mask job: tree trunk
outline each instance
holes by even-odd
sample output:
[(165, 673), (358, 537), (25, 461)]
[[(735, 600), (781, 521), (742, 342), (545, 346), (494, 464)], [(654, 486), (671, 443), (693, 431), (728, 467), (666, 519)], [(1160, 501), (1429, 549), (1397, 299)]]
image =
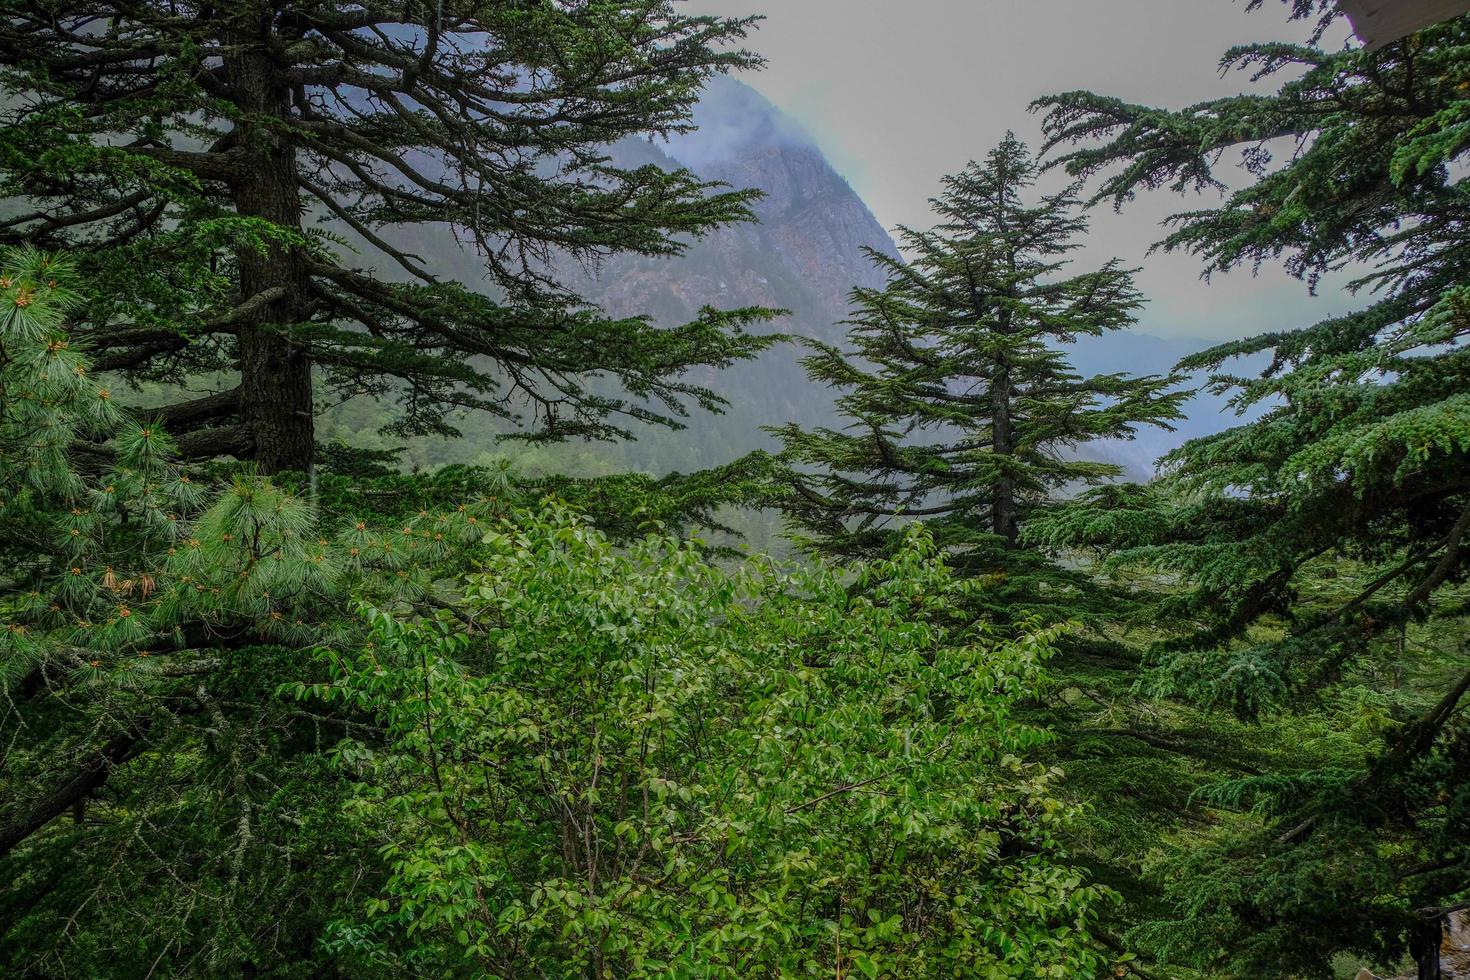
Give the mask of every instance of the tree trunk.
[[(1011, 409), (1013, 393), (1009, 370), (1002, 357), (990, 386), (992, 421), (992, 451), (998, 455), (1011, 458), (1015, 451)], [(996, 480), (992, 488), (992, 531), (1005, 540), (1007, 548), (1016, 548), (1018, 541), (1018, 523), (1015, 482), (1009, 475), (1003, 475)]]
[[(293, 247), (273, 244), (263, 249), (244, 247), (237, 252), (242, 302), (273, 288), (285, 294), (250, 314), (239, 326), (240, 415), (247, 434), (245, 452), (252, 452), (262, 473), (310, 469), (313, 461), (314, 421), (311, 363), (307, 350), (290, 337), (291, 328), (305, 319), (309, 280), (303, 255)], [(267, 5), (253, 3), (232, 15), (237, 30), (229, 32), (224, 65), (229, 87), (241, 112), (236, 141), (247, 160), (242, 174), (230, 183), (236, 210), (241, 217), (260, 218), (293, 232), (302, 229), (295, 146), (264, 122), (289, 117), (290, 89), (275, 74), (269, 51), (272, 12)]]
[(1420, 919), (1410, 941), (1411, 953), (1417, 964), (1417, 980), (1441, 980), (1442, 976), (1440, 955), (1443, 938), (1443, 914), (1426, 915), (1420, 912)]

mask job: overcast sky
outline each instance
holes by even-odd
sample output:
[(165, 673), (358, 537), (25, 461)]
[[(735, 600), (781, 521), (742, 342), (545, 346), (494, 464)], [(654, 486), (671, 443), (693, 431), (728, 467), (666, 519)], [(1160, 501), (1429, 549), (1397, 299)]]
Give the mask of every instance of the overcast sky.
[[(1242, 90), (1242, 76), (1221, 77), (1216, 67), (1222, 51), (1234, 44), (1257, 40), (1306, 38), (1306, 25), (1287, 23), (1285, 5), (1269, 1), (1262, 10), (1247, 15), (1244, 0), (689, 0), (691, 12), (766, 16), (749, 45), (769, 60), (765, 70), (740, 76), (804, 125), (885, 226), (928, 224), (926, 201), (937, 191), (939, 178), (982, 156), (1010, 129), (1035, 146), (1041, 120), (1026, 111), (1030, 100), (1045, 94), (1085, 88), (1137, 102), (1178, 106)], [(1221, 338), (1302, 325), (1350, 307), (1353, 301), (1329, 285), (1318, 298), (1308, 297), (1305, 285), (1271, 269), (1253, 278), (1248, 270), (1201, 283), (1198, 260), (1186, 255), (1146, 257), (1147, 246), (1160, 237), (1157, 222), (1172, 211), (1205, 206), (1207, 201), (1161, 193), (1139, 201), (1116, 217), (1106, 205), (1094, 212), (1092, 242), (1082, 262), (1116, 255), (1145, 268), (1138, 281), (1150, 300), (1139, 329), (1164, 336)]]

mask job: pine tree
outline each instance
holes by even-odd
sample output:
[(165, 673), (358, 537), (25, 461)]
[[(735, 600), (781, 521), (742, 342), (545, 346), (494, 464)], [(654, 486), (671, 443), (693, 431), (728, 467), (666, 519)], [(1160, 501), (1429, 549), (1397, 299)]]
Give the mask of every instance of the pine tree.
[(245, 471), (221, 474), (181, 465), (167, 431), (126, 411), (94, 371), (67, 318), (89, 291), (67, 260), (24, 249), (0, 251), (0, 758), (0, 972), (21, 975), (145, 975), (151, 968), (234, 976), (269, 958), (310, 963), (339, 882), (372, 872), (332, 820), (345, 788), (315, 756), (323, 734), (341, 730), (345, 720), (294, 708), (274, 693), (280, 682), (302, 679), (309, 646), (362, 634), (348, 610), (352, 596), (440, 615), (443, 590), (465, 570), (466, 548), (515, 497), (480, 474), (471, 486), (398, 486), (401, 513), (373, 513), (359, 487), (343, 488), (330, 477), (319, 495)]
[(938, 222), (931, 231), (900, 230), (909, 262), (872, 252), (888, 276), (884, 288), (854, 290), (849, 354), (821, 344), (806, 361), (812, 379), (845, 390), (837, 404), (852, 424), (844, 430), (804, 431), (793, 423), (778, 430), (789, 466), (782, 504), (800, 540), (822, 553), (846, 559), (890, 553), (908, 518), (922, 519), (964, 575), (996, 575), (1005, 585), (994, 592), (992, 612), (1003, 619), (1038, 611), (1055, 621), (1074, 617), (1086, 581), (1020, 544), (1021, 529), (1071, 487), (1093, 485), (1120, 475), (1118, 466), (1079, 457), (1072, 451), (1098, 439), (1129, 439), (1140, 425), (1169, 426), (1183, 397), (1172, 377), (1078, 376), (1064, 349), (1079, 336), (1098, 336), (1130, 325), (1141, 302), (1128, 271), (1115, 260), (1092, 272), (1064, 276), (1065, 255), (1078, 247), (1087, 226), (1071, 189), (1025, 203), (1039, 171), (1024, 145), (1010, 135), (985, 160), (945, 179), (943, 196), (931, 202)]
[[(614, 251), (668, 255), (709, 227), (748, 217), (744, 192), (720, 192), (683, 171), (614, 168), (604, 149), (621, 138), (682, 130), (703, 78), (756, 61), (737, 46), (752, 21), (680, 15), (668, 0), (625, 2), (334, 2), (49, 0), (8, 4), (0, 18), (1, 192), (15, 204), (0, 225), (0, 241), (76, 251), (91, 287), (79, 336), (96, 354), (95, 367), (134, 382), (177, 382), (200, 374), (223, 390), (167, 405), (161, 412), (186, 458), (253, 457), (263, 473), (309, 469), (314, 457), (314, 396), (394, 395), (398, 432), (453, 432), (446, 411), (473, 408), (528, 424), (539, 438), (618, 437), (629, 418), (676, 426), (690, 403), (717, 409), (715, 395), (679, 377), (686, 368), (747, 358), (768, 342), (743, 331), (758, 311), (707, 312), (683, 327), (658, 331), (645, 319), (610, 319), (549, 280), (550, 261), (593, 260)], [(456, 282), (415, 258), (414, 241), (449, 235), (475, 247), (488, 282)]]
[[(1364, 270), (1351, 286), (1381, 294), (1362, 310), (1310, 326), (1224, 344), (1185, 360), (1181, 369), (1214, 371), (1212, 386), (1261, 418), (1187, 445), (1166, 458), (1167, 480), (1147, 488), (1108, 488), (1032, 527), (1039, 542), (1104, 551), (1114, 566), (1148, 569), (1160, 577), (1153, 622), (1168, 632), (1144, 681), (1154, 693), (1293, 732), (1294, 753), (1277, 753), (1270, 768), (1242, 778), (1219, 776), (1203, 798), (1232, 814), (1205, 848), (1192, 838), (1169, 877), (1173, 914), (1139, 931), (1153, 949), (1210, 968), (1257, 976), (1293, 976), (1326, 969), (1335, 953), (1350, 948), (1388, 959), (1413, 948), (1426, 957), (1443, 908), (1464, 901), (1467, 863), (1465, 782), (1470, 744), (1461, 706), (1470, 684), (1464, 662), (1464, 581), (1470, 573), (1470, 404), (1466, 394), (1470, 261), (1462, 231), (1470, 214), (1470, 185), (1456, 165), (1470, 145), (1470, 19), (1461, 17), (1370, 53), (1352, 46), (1331, 52), (1314, 45), (1339, 15), (1333, 4), (1297, 1), (1293, 16), (1318, 19), (1317, 35), (1309, 45), (1261, 44), (1231, 50), (1224, 65), (1283, 82), (1274, 94), (1246, 94), (1170, 111), (1079, 92), (1042, 99), (1051, 148), (1081, 144), (1057, 157), (1077, 177), (1100, 177), (1096, 196), (1123, 205), (1140, 189), (1225, 188), (1215, 169), (1225, 151), (1239, 148), (1253, 181), (1215, 208), (1178, 215), (1163, 246), (1198, 253), (1210, 273), (1277, 260), (1310, 284), (1345, 265)], [(1266, 352), (1271, 360), (1256, 378), (1229, 373), (1233, 359)], [(1298, 152), (1276, 161), (1268, 140), (1297, 139)]]

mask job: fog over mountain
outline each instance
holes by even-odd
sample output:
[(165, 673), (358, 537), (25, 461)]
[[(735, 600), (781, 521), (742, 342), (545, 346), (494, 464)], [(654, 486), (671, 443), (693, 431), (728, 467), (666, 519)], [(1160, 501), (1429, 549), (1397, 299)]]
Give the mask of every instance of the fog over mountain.
[[(720, 308), (763, 306), (790, 311), (770, 329), (840, 343), (853, 286), (880, 286), (883, 280), (864, 250), (896, 254), (895, 244), (859, 197), (797, 125), (750, 88), (729, 79), (715, 79), (696, 113), (697, 130), (662, 143), (621, 144), (614, 155), (620, 165), (654, 163), (669, 167), (686, 167), (704, 178), (764, 192), (753, 208), (759, 221), (722, 228), (693, 243), (684, 255), (672, 258), (615, 257), (594, 271), (572, 266), (561, 271), (569, 287), (616, 316), (647, 314), (664, 326), (691, 320), (704, 305)], [(646, 431), (638, 443), (620, 450), (631, 466), (658, 471), (717, 465), (748, 451), (774, 445), (760, 428), (796, 419), (810, 425), (834, 423), (833, 393), (808, 381), (800, 364), (801, 347), (784, 343), (755, 360), (697, 378), (731, 401), (725, 415), (696, 414), (687, 430), (674, 436)]]
[[(713, 79), (695, 113), (696, 130), (661, 141), (626, 141), (612, 148), (613, 162), (626, 167), (652, 164), (671, 169), (685, 167), (705, 179), (764, 193), (753, 209), (758, 221), (721, 228), (690, 244), (683, 256), (652, 258), (618, 255), (592, 268), (569, 260), (553, 270), (566, 287), (615, 316), (647, 315), (665, 327), (687, 322), (703, 307), (728, 308), (763, 306), (789, 311), (768, 329), (843, 346), (852, 288), (882, 286), (882, 277), (866, 250), (897, 255), (893, 239), (801, 125), (747, 85), (724, 77)], [(721, 371), (705, 370), (690, 379), (719, 393), (731, 403), (722, 415), (693, 410), (681, 432), (634, 423), (635, 442), (554, 448), (545, 462), (562, 471), (597, 472), (631, 469), (662, 473), (713, 467), (776, 443), (761, 427), (796, 421), (807, 427), (842, 424), (833, 407), (837, 392), (810, 381), (800, 363), (801, 345), (781, 343), (758, 358)], [(1071, 349), (1077, 372), (1167, 373), (1179, 358), (1207, 346), (1207, 342), (1122, 331), (1100, 338), (1084, 338)], [(1174, 433), (1144, 429), (1135, 440), (1092, 444), (1079, 452), (1123, 465), (1131, 479), (1148, 478), (1158, 457), (1187, 439), (1235, 424), (1219, 399), (1204, 395), (1189, 404), (1190, 417)], [(475, 283), (483, 277), (482, 261), (447, 236), (396, 240), (445, 276)], [(499, 426), (486, 416), (459, 422), (467, 438), (454, 449), (456, 457), (479, 458), (508, 450), (494, 443)], [(328, 423), (356, 427), (336, 412)], [(398, 270), (382, 268), (380, 274), (396, 278)]]

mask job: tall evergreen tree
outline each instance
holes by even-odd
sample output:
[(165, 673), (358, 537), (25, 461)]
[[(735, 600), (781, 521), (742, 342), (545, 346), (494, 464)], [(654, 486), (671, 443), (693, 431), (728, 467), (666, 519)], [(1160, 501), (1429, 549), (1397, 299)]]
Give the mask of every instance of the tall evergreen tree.
[[(27, 976), (142, 976), (151, 971), (233, 976), (293, 961), (302, 971), (317, 958), (314, 942), (337, 903), (336, 884), (370, 872), (370, 863), (334, 822), (344, 789), (314, 753), (344, 722), (305, 712), (274, 696), (278, 683), (303, 677), (307, 647), (353, 633), (352, 598), (437, 611), (440, 591), (464, 569), (465, 549), (511, 501), (513, 489), (478, 478), (468, 487), (428, 480), (386, 488), (381, 497), (327, 475), (317, 495), (251, 475), (220, 476), (181, 465), (167, 432), (121, 408), (76, 341), (65, 316), (86, 291), (70, 262), (33, 251), (0, 249), (0, 717), (0, 973)], [(106, 445), (106, 460), (77, 447)]]
[(1010, 134), (980, 163), (944, 180), (944, 193), (931, 203), (938, 221), (931, 231), (900, 230), (907, 261), (871, 252), (888, 274), (884, 289), (855, 289), (850, 354), (820, 343), (806, 362), (812, 379), (846, 390), (837, 403), (852, 423), (847, 429), (805, 431), (793, 423), (778, 430), (789, 464), (783, 506), (800, 539), (825, 554), (847, 559), (888, 553), (901, 537), (904, 520), (920, 517), (966, 575), (996, 574), (1005, 585), (992, 594), (996, 614), (1014, 618), (1028, 608), (1056, 620), (1074, 617), (1084, 579), (1019, 546), (1021, 529), (1068, 487), (1093, 485), (1120, 475), (1119, 466), (1076, 456), (1072, 450), (1098, 439), (1129, 439), (1140, 425), (1165, 426), (1180, 413), (1174, 377), (1078, 376), (1064, 349), (1081, 335), (1096, 336), (1131, 325), (1142, 299), (1117, 259), (1092, 272), (1063, 276), (1066, 254), (1078, 248), (1087, 227), (1072, 189), (1025, 202), (1039, 171), (1024, 145)]
[[(767, 341), (742, 332), (756, 312), (706, 313), (684, 327), (656, 331), (646, 319), (610, 319), (562, 291), (545, 273), (554, 255), (592, 261), (611, 250), (663, 255), (712, 226), (747, 217), (744, 192), (718, 193), (686, 172), (615, 168), (602, 150), (616, 139), (683, 129), (703, 78), (756, 61), (737, 46), (751, 21), (680, 15), (670, 1), (389, 0), (366, 2), (40, 0), (7, 4), (0, 16), (1, 192), (15, 204), (0, 223), (0, 241), (76, 250), (95, 289), (79, 335), (96, 353), (95, 367), (137, 381), (177, 381), (203, 373), (221, 390), (163, 408), (186, 458), (251, 457), (263, 472), (308, 469), (313, 460), (314, 386), (338, 396), (394, 393), (401, 432), (452, 432), (445, 411), (480, 408), (517, 421), (529, 405), (536, 436), (616, 436), (627, 418), (674, 424), (690, 402), (716, 408), (718, 398), (679, 376), (692, 365), (722, 365), (758, 351)], [(414, 241), (450, 235), (475, 247), (488, 283), (452, 281), (414, 256)]]
[[(1178, 215), (1163, 246), (1197, 253), (1210, 273), (1277, 260), (1310, 283), (1343, 266), (1363, 270), (1351, 286), (1380, 294), (1361, 310), (1314, 325), (1225, 344), (1187, 359), (1181, 368), (1214, 371), (1213, 387), (1262, 412), (1258, 420), (1186, 445), (1168, 458), (1169, 479), (1150, 488), (1109, 488), (1032, 529), (1045, 544), (1103, 549), (1115, 564), (1163, 573), (1153, 622), (1171, 635), (1157, 650), (1149, 687), (1159, 693), (1294, 732), (1296, 754), (1276, 754), (1271, 766), (1245, 779), (1221, 779), (1203, 796), (1228, 813), (1205, 849), (1196, 836), (1178, 853), (1189, 873), (1170, 875), (1174, 914), (1139, 932), (1155, 951), (1248, 976), (1294, 976), (1325, 971), (1336, 952), (1354, 950), (1386, 959), (1413, 948), (1427, 971), (1444, 909), (1467, 899), (1470, 735), (1462, 710), (1470, 679), (1456, 636), (1465, 630), (1464, 582), (1470, 573), (1470, 405), (1466, 392), (1470, 329), (1469, 183), (1462, 166), (1470, 135), (1470, 19), (1461, 17), (1371, 52), (1315, 46), (1339, 15), (1331, 3), (1295, 0), (1293, 16), (1318, 20), (1311, 44), (1255, 44), (1227, 52), (1224, 64), (1263, 79), (1286, 77), (1274, 94), (1249, 93), (1170, 111), (1080, 92), (1042, 99), (1052, 148), (1079, 144), (1057, 158), (1075, 176), (1101, 178), (1096, 195), (1122, 205), (1141, 189), (1225, 188), (1216, 170), (1225, 151), (1239, 149), (1253, 181), (1214, 208)], [(1258, 378), (1228, 373), (1233, 358), (1265, 352), (1271, 360)], [(1277, 161), (1270, 140), (1296, 139), (1296, 153)]]

